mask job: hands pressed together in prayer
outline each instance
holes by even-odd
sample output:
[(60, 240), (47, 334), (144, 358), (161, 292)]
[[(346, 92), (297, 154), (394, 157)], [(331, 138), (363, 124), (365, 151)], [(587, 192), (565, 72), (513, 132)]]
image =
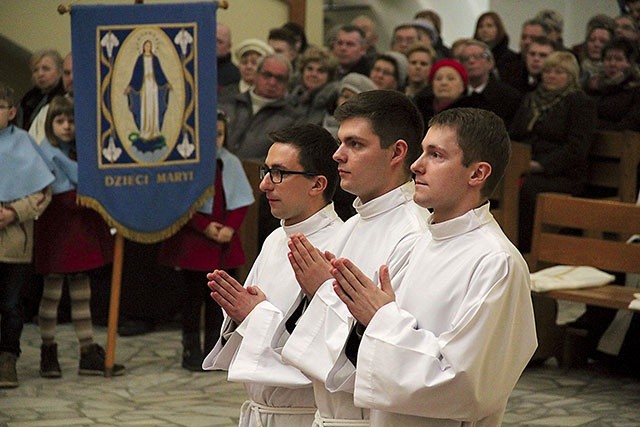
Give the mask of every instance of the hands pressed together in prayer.
[(290, 237), (289, 246), (290, 252), (288, 256), (298, 282), (305, 294), (311, 298), (323, 282), (332, 278), (335, 279), (333, 287), (337, 295), (345, 304), (354, 317), (362, 324), (366, 326), (380, 308), (395, 299), (387, 266), (381, 266), (379, 272), (380, 288), (349, 260), (344, 258), (336, 259), (334, 255), (329, 252), (323, 253), (312, 245), (304, 235), (296, 234)]
[(336, 257), (329, 252), (322, 252), (313, 246), (303, 234), (295, 234), (291, 236), (288, 244), (290, 251), (288, 258), (294, 271), (295, 276), (304, 293), (310, 298), (314, 296), (319, 287), (327, 280), (332, 279), (330, 261)]
[(216, 270), (206, 275), (209, 280), (207, 285), (211, 290), (211, 296), (235, 323), (240, 324), (259, 303), (266, 300), (266, 296), (258, 287), (252, 286), (245, 288), (236, 280), (223, 270)]
[(383, 306), (395, 300), (395, 295), (391, 283), (388, 268), (386, 265), (381, 266), (379, 270), (380, 288), (349, 260), (344, 258), (332, 260), (332, 274), (335, 279), (333, 286), (334, 290), (338, 296), (345, 304), (356, 320), (363, 325), (367, 326), (377, 311)]

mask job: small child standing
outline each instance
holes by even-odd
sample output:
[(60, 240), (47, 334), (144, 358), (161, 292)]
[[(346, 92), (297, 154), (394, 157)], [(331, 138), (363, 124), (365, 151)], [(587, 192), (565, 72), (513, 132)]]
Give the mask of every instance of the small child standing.
[(21, 352), (20, 341), (23, 324), (20, 300), (21, 291), (28, 275), (33, 249), (34, 220), (44, 212), (51, 200), (50, 184), (55, 180), (50, 169), (40, 155), (33, 140), (26, 131), (8, 123), (17, 115), (13, 90), (0, 81), (0, 320), (0, 388), (14, 388), (19, 386), (16, 368), (16, 362)]
[[(73, 103), (70, 98), (58, 96), (51, 101), (45, 124), (46, 139), (40, 145), (45, 159), (54, 164), (56, 179), (52, 186), (53, 198), (49, 208), (36, 224), (35, 260), (36, 272), (44, 275), (44, 287), (39, 309), (39, 322), (42, 340), (40, 368), (40, 376), (48, 378), (61, 378), (61, 371), (57, 356), (57, 345), (55, 341), (55, 331), (57, 323), (58, 309), (64, 283), (68, 284), (71, 301), (71, 314), (80, 348), (79, 375), (103, 375), (105, 370), (105, 350), (93, 341), (93, 331), (90, 307), (91, 293), (89, 271), (113, 262), (113, 242), (106, 224), (96, 211), (79, 206), (76, 202), (77, 165)], [(125, 367), (116, 363), (113, 368), (113, 375), (123, 375)]]
[[(183, 279), (182, 324), (182, 367), (191, 371), (202, 371), (202, 358), (212, 350), (219, 337), (223, 316), (221, 308), (210, 296), (206, 275), (213, 268), (223, 268), (229, 271), (244, 265), (245, 257), (240, 238), (237, 232), (246, 216), (248, 208), (254, 201), (253, 192), (239, 159), (224, 147), (227, 131), (227, 122), (225, 112), (217, 111), (217, 164), (213, 199), (209, 199), (184, 227), (162, 244), (159, 256), (161, 264), (169, 266), (181, 271)], [(204, 350), (201, 343), (200, 330), (201, 308), (204, 303)]]

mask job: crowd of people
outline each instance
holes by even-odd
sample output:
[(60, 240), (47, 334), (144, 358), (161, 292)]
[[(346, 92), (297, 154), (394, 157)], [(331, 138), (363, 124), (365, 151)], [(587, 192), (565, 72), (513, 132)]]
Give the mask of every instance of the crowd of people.
[[(435, 10), (421, 10), (394, 28), (389, 49), (379, 46), (375, 21), (365, 15), (331, 29), (325, 46), (309, 45), (303, 28), (293, 22), (271, 30), (264, 39), (252, 38), (233, 45), (231, 27), (217, 23), (218, 143), (215, 194), (176, 235), (161, 243), (157, 263), (179, 271), (183, 346), (182, 366), (188, 370), (226, 369), (230, 380), (244, 382), (250, 399), (241, 409), (240, 426), (287, 425), (411, 426), (438, 421), (439, 425), (499, 425), (510, 393), (537, 346), (528, 273), (522, 254), (529, 253), (537, 193), (551, 191), (583, 196), (589, 146), (597, 130), (640, 130), (640, 0), (625, 0), (625, 9), (594, 16), (587, 24), (584, 43), (564, 46), (562, 15), (546, 9), (522, 23), (518, 53), (511, 50), (502, 17), (494, 11), (481, 14), (469, 36), (447, 46), (441, 35), (443, 22)], [(104, 350), (92, 340), (90, 301), (92, 271), (112, 262), (111, 234), (97, 213), (76, 205), (77, 165), (73, 116), (73, 77), (71, 56), (44, 49), (32, 56), (33, 88), (18, 100), (8, 86), (0, 84), (0, 166), (0, 194), (0, 387), (18, 387), (16, 367), (23, 321), (20, 294), (32, 261), (44, 284), (37, 318), (42, 332), (41, 376), (61, 377), (55, 341), (57, 312), (63, 286), (67, 284), (80, 349), (79, 374), (104, 374)], [(532, 158), (528, 173), (522, 177), (518, 242), (509, 242), (489, 212), (489, 198), (507, 166), (512, 139), (531, 145)], [(238, 232), (254, 196), (241, 166), (242, 159), (261, 162), (258, 208), (259, 253), (244, 284), (238, 280), (236, 268), (246, 263)], [(126, 368), (116, 363), (113, 374), (123, 374)], [(204, 336), (201, 340), (201, 310), (204, 314)]]

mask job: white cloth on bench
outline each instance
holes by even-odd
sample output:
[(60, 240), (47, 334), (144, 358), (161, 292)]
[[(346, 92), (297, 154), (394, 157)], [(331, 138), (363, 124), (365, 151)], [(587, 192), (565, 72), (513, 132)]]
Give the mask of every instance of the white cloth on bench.
[(590, 266), (576, 266), (558, 265), (547, 268), (531, 274), (531, 289), (537, 292), (544, 292), (552, 290), (571, 289), (576, 289), (602, 286), (615, 281), (615, 276)]

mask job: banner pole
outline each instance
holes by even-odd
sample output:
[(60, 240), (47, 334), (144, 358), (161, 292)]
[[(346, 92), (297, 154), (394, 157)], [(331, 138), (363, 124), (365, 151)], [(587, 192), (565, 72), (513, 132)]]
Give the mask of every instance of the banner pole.
[(105, 368), (105, 377), (112, 377), (115, 358), (116, 337), (118, 322), (121, 285), (123, 266), (124, 238), (122, 232), (117, 232), (115, 236), (115, 241), (114, 254), (111, 285), (110, 302), (106, 347)]

